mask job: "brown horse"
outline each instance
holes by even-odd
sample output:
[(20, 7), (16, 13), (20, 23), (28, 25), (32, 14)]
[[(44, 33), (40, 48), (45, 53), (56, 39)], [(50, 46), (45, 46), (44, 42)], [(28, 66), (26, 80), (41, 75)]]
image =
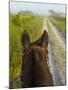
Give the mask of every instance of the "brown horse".
[(21, 69), (22, 75), (21, 79), (22, 85), (22, 87), (28, 88), (26, 87), (38, 87), (49, 86), (53, 86), (53, 83), (52, 76), (49, 70), (48, 63), (47, 64), (48, 60), (48, 48), (47, 50), (49, 40), (48, 35), (48, 33), (44, 30), (43, 34), (42, 35), (39, 40), (35, 41), (37, 42), (30, 43), (30, 41), (28, 33), (25, 31), (22, 36), (22, 39), (21, 40), (24, 47), (24, 54), (22, 66)]

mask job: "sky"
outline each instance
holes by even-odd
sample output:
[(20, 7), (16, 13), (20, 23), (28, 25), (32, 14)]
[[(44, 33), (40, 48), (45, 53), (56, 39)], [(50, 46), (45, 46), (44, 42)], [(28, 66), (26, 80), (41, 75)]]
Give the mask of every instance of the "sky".
[(63, 4), (54, 4), (40, 3), (36, 3), (22, 2), (12, 2), (11, 0), (10, 5), (10, 11), (14, 13), (16, 12), (23, 11), (27, 10), (32, 11), (35, 13), (44, 15), (48, 15), (48, 11), (50, 10), (54, 10), (56, 12), (61, 12), (65, 13), (65, 7), (67, 7)]

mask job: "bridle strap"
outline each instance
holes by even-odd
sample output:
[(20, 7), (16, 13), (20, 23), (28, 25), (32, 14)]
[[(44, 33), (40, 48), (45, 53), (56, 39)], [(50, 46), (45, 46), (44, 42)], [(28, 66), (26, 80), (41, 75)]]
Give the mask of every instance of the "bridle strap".
[(28, 48), (40, 49), (45, 50), (45, 48), (35, 45), (32, 45)]

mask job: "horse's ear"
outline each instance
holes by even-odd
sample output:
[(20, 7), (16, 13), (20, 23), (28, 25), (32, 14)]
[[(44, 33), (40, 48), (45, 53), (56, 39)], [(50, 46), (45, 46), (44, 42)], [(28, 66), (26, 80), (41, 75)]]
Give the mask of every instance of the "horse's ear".
[(47, 47), (48, 46), (49, 38), (48, 34), (45, 29), (44, 31), (41, 38), (41, 44), (43, 47)]
[(29, 36), (27, 32), (28, 31), (24, 31), (21, 38), (22, 45), (23, 45), (25, 49), (29, 46), (30, 42)]

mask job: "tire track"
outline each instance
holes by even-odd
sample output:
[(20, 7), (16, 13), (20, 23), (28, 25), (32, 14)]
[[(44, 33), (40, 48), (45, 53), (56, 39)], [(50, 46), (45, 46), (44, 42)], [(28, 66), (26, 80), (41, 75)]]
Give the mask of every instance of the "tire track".
[[(49, 41), (49, 45), (48, 45), (48, 52), (50, 53), (48, 55), (49, 56), (49, 61), (48, 62), (49, 64), (50, 71), (53, 77), (53, 81), (55, 86), (59, 86), (62, 85), (62, 83), (60, 78), (60, 75), (59, 75), (59, 70), (56, 64), (56, 62), (55, 62), (54, 48), (52, 46), (50, 42), (50, 41)], [(48, 32), (48, 35), (49, 35), (49, 32), (48, 32), (48, 26), (47, 26), (47, 22), (46, 19), (44, 19), (44, 25), (43, 26), (42, 32), (45, 30)], [(50, 37), (49, 37), (50, 38)], [(50, 39), (49, 40), (50, 40)]]
[(57, 27), (53, 27), (55, 26), (47, 19), (47, 21), (51, 27), (52, 29), (53, 34), (54, 33), (57, 38), (59, 42), (62, 46), (65, 51), (65, 42), (64, 38), (63, 38), (61, 33), (55, 28)]
[[(64, 37), (62, 38), (61, 34), (59, 33), (59, 30), (50, 22), (48, 18), (46, 22), (47, 22), (48, 25), (52, 29), (49, 31), (50, 32), (50, 36), (51, 34), (53, 35), (53, 37), (52, 38), (53, 39), (53, 37), (56, 37), (54, 38), (54, 44), (56, 44), (56, 45), (53, 45), (54, 48), (55, 56), (56, 56), (56, 62), (57, 62), (58, 70), (59, 71), (59, 74), (62, 82), (62, 85), (66, 85), (66, 77), (65, 74), (66, 74), (66, 69), (65, 69), (66, 65), (65, 65), (65, 58), (66, 58), (65, 52), (66, 52), (65, 41), (64, 41)], [(52, 33), (54, 33), (52, 34)], [(54, 34), (54, 35), (53, 34)], [(53, 41), (53, 40), (52, 40)], [(57, 45), (57, 46), (56, 46)], [(57, 52), (58, 51), (58, 52)], [(59, 56), (58, 56), (59, 55)]]

